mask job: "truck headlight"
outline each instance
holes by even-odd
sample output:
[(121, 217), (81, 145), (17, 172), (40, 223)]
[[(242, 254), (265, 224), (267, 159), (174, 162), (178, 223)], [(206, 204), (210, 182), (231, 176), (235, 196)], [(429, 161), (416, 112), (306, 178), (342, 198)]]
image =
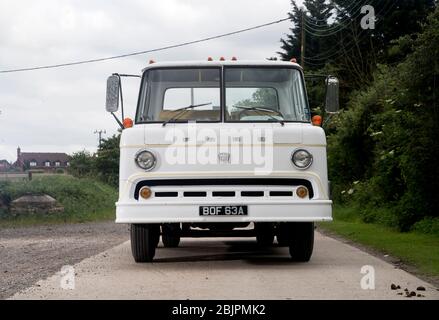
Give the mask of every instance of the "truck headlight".
[(155, 167), (156, 163), (156, 158), (153, 153), (147, 150), (141, 150), (136, 154), (135, 159), (137, 166), (146, 171), (150, 171), (151, 170)]
[(310, 167), (313, 161), (313, 156), (307, 151), (303, 149), (297, 149), (293, 154), (291, 158), (291, 160), (296, 167), (300, 169), (306, 169)]

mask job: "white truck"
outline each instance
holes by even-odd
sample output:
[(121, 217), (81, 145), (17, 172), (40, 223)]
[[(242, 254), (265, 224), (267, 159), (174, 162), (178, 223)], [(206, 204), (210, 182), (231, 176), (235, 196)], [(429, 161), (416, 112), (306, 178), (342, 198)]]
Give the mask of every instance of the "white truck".
[[(206, 237), (247, 236), (254, 237), (261, 246), (273, 245), (275, 237), (279, 246), (288, 246), (292, 261), (308, 262), (313, 252), (315, 222), (333, 220), (327, 173), (326, 144), (325, 132), (319, 125), (319, 116), (312, 118), (307, 96), (302, 68), (295, 62), (263, 61), (214, 60), (210, 58), (206, 61), (150, 63), (142, 72), (135, 119), (124, 118), (121, 77), (130, 75), (114, 74), (107, 79), (106, 109), (115, 117), (122, 129), (120, 144), (120, 171), (119, 198), (116, 204), (116, 223), (130, 224), (132, 254), (136, 262), (149, 262), (153, 260), (161, 234), (164, 247), (178, 247), (181, 237)], [(338, 79), (329, 75), (326, 79), (326, 112), (336, 112), (338, 108)], [(115, 114), (121, 101), (122, 121)]]

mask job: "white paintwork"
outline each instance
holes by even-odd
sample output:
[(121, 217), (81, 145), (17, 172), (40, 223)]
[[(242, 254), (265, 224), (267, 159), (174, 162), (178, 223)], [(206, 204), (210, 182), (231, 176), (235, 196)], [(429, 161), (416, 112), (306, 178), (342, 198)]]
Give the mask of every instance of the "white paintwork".
[(160, 62), (155, 62), (150, 64), (142, 70), (143, 72), (151, 68), (168, 67), (200, 67), (237, 66), (276, 66), (280, 67), (284, 66), (289, 67), (293, 66), (299, 69), (302, 69), (300, 65), (296, 63), (281, 61), (274, 61), (268, 60), (264, 61), (256, 60), (241, 60), (233, 61), (229, 60), (221, 61), (217, 60), (211, 61), (201, 61), (198, 60), (194, 61), (182, 61)]
[[(218, 135), (228, 131), (231, 137), (238, 135), (237, 130), (247, 128), (254, 132), (269, 130), (272, 134), (272, 140), (263, 142), (264, 146), (273, 149), (273, 170), (267, 175), (255, 176), (255, 164), (171, 164), (165, 161), (167, 151), (173, 142), (166, 138), (182, 131), (186, 137), (190, 136), (188, 123), (170, 123), (164, 127), (159, 123), (139, 124), (123, 131), (121, 139), (119, 199), (117, 203), (116, 222), (121, 223), (211, 222), (247, 222), (332, 221), (331, 201), (329, 198), (326, 153), (326, 137), (322, 128), (313, 126), (309, 123), (285, 123), (285, 127), (277, 123), (196, 123), (197, 130), (209, 129), (211, 133), (199, 135), (195, 141), (177, 143), (177, 148), (187, 148), (189, 144), (195, 147), (191, 150), (198, 151), (201, 147), (211, 151), (221, 150), (222, 144), (217, 141), (206, 141), (206, 137)], [(163, 187), (151, 187), (152, 191), (162, 190), (179, 192), (179, 198), (151, 198), (147, 200), (135, 200), (134, 195), (136, 184), (143, 180), (164, 179), (260, 178), (291, 178), (306, 179), (311, 182), (314, 192), (314, 198), (303, 200), (296, 197), (292, 199), (268, 197), (268, 192), (274, 190), (288, 191), (288, 187), (250, 186), (251, 190), (266, 192), (263, 198), (214, 198), (209, 196), (211, 192), (224, 190), (235, 191), (245, 190), (242, 186), (201, 186), (196, 188), (187, 186)], [(154, 67), (240, 65), (241, 66), (291, 65), (300, 66), (288, 62), (220, 61), (157, 63), (149, 65), (146, 69)], [(248, 205), (248, 216), (200, 217), (198, 209), (200, 205), (232, 205), (235, 204)], [(157, 164), (152, 171), (146, 172), (135, 165), (135, 153), (145, 148), (157, 156)], [(308, 170), (299, 170), (291, 162), (291, 154), (298, 149), (306, 149), (314, 156), (314, 162)], [(208, 198), (182, 198), (181, 193), (188, 190), (208, 191)], [(232, 142), (227, 147), (243, 146), (244, 142)], [(231, 151), (231, 158), (237, 156)]]

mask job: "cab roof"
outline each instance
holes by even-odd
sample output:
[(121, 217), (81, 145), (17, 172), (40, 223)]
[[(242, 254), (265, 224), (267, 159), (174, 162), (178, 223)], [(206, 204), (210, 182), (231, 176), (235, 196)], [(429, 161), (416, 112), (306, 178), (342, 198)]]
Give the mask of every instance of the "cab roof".
[(210, 67), (233, 66), (259, 66), (264, 67), (268, 66), (287, 67), (294, 67), (298, 69), (302, 69), (300, 65), (296, 63), (292, 62), (283, 61), (261, 60), (223, 60), (225, 61), (217, 60), (210, 61), (206, 60), (195, 60), (193, 61), (178, 61), (156, 62), (150, 62), (150, 64), (141, 71), (143, 72), (149, 69), (155, 68), (182, 67)]

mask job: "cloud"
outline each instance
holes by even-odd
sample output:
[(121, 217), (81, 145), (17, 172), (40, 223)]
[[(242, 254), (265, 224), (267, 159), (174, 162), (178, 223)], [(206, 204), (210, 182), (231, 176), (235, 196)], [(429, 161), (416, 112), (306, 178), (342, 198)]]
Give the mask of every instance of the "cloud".
[[(95, 1), (66, 0), (24, 1), (2, 0), (0, 4), (0, 69), (19, 68), (110, 56), (174, 44), (232, 31), (286, 17), (291, 5), (288, 0), (262, 0), (208, 1), (204, 0), (118, 1), (99, 0)], [(291, 25), (286, 22), (265, 28), (217, 40), (142, 56), (65, 68), (6, 74), (0, 74), (0, 159), (15, 160), (15, 150), (18, 145), (25, 151), (58, 151), (71, 152), (82, 149), (95, 150), (98, 138), (93, 133), (95, 129), (106, 129), (107, 136), (116, 133), (117, 126), (111, 116), (104, 111), (106, 77), (113, 72), (133, 73), (138, 74), (150, 58), (160, 61), (205, 59), (209, 56), (236, 56), (241, 59), (264, 59), (274, 55), (279, 49), (279, 40)], [(124, 97), (132, 116), (138, 91), (138, 80), (129, 80), (124, 83)]]

